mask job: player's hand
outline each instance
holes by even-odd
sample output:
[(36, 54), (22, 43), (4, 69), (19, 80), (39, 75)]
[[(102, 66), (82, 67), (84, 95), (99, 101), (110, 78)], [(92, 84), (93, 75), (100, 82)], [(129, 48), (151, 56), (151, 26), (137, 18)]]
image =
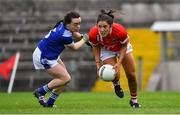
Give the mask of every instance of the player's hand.
[(120, 68), (120, 64), (116, 63), (118, 64), (116, 64), (112, 67), (114, 68), (116, 73), (118, 73), (118, 72)]
[(90, 41), (89, 40), (89, 36), (86, 34), (81, 35), (83, 36), (82, 39), (86, 42)]

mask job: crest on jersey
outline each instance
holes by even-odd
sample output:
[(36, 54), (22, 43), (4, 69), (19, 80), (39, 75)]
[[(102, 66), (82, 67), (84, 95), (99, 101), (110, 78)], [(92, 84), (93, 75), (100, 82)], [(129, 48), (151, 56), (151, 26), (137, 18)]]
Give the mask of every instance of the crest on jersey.
[(98, 41), (102, 42), (103, 40), (101, 36), (99, 35), (96, 36), (97, 40)]

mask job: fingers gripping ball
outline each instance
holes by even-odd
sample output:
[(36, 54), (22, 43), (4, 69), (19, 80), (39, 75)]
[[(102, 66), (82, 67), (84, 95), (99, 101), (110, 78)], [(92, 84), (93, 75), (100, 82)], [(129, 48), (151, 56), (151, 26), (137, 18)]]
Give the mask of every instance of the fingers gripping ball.
[(100, 78), (105, 81), (113, 81), (115, 78), (115, 70), (112, 65), (108, 64), (104, 64), (106, 65), (101, 66), (98, 72)]
[(90, 37), (86, 34), (81, 35), (83, 36), (82, 39), (86, 42), (88, 42), (89, 38)]

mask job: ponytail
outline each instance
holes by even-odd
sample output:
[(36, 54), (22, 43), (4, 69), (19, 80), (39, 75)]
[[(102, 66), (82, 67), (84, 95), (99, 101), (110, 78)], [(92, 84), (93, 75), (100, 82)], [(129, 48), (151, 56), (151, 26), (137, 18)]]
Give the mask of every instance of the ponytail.
[(112, 9), (107, 12), (103, 9), (101, 10), (101, 14), (105, 14), (109, 16), (113, 19), (114, 19), (114, 17), (113, 13), (115, 13), (114, 9), (113, 11)]
[(61, 22), (63, 22), (63, 20), (58, 21), (56, 24), (55, 24), (53, 28), (55, 28), (60, 25)]
[(111, 26), (113, 24), (114, 20), (114, 15), (112, 14), (116, 11), (112, 10), (107, 11), (103, 9), (101, 10), (101, 14), (98, 15), (97, 23), (100, 21), (105, 21)]

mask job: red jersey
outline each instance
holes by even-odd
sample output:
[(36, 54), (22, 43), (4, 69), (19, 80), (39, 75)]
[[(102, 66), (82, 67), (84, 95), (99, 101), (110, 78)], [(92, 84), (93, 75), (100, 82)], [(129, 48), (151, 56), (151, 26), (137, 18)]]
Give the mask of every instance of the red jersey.
[(126, 43), (126, 42), (128, 39), (128, 35), (124, 27), (121, 25), (117, 23), (113, 23), (111, 32), (105, 37), (102, 37), (98, 31), (98, 30), (97, 26), (92, 27), (89, 32), (88, 35), (89, 33), (89, 41), (94, 45), (99, 45), (104, 48), (111, 51), (119, 51), (122, 45), (122, 44)]

